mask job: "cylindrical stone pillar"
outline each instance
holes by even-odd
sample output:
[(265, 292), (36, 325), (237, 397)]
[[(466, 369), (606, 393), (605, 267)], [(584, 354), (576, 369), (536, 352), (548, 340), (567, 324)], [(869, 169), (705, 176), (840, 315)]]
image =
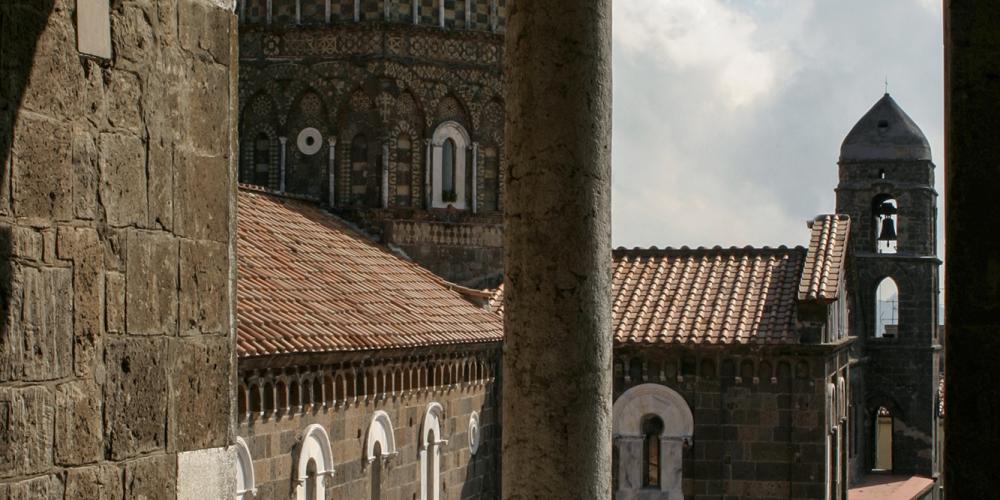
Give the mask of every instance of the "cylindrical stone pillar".
[(505, 200), (505, 342), (503, 360), (503, 461), (502, 491), (505, 499), (608, 499), (611, 495), (611, 356), (610, 295), (611, 4), (610, 0), (571, 2), (556, 0), (517, 0), (509, 5), (505, 55), (507, 164)]

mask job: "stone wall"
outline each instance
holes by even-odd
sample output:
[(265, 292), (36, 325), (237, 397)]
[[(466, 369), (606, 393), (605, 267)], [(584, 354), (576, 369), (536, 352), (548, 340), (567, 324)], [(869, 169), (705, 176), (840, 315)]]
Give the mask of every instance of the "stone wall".
[[(329, 437), (334, 473), (326, 481), (326, 499), (365, 499), (371, 496), (372, 464), (366, 461), (366, 439), (375, 412), (386, 412), (392, 424), (396, 454), (387, 460), (381, 474), (381, 498), (408, 499), (421, 498), (422, 476), (420, 462), (420, 436), (426, 413), (433, 402), (442, 405), (441, 438), (448, 441), (441, 445), (441, 499), (491, 499), (499, 497), (500, 431), (498, 409), (498, 382), (495, 376), (499, 352), (492, 349), (468, 357), (438, 354), (421, 357), (409, 351), (401, 360), (396, 353), (384, 353), (364, 363), (330, 359), (313, 364), (293, 363), (294, 368), (250, 368), (256, 364), (284, 364), (274, 359), (245, 362), (240, 371), (241, 390), (250, 391), (250, 397), (240, 399), (242, 411), (237, 432), (246, 442), (253, 461), (258, 498), (294, 498), (299, 472), (295, 469), (304, 432), (310, 425), (319, 424)], [(479, 444), (475, 455), (470, 451), (470, 419), (474, 411), (479, 415)], [(265, 391), (263, 396), (254, 396), (255, 391)]]
[[(690, 443), (682, 452), (682, 486), (684, 498), (738, 497), (744, 499), (823, 499), (827, 493), (829, 468), (828, 438), (840, 421), (838, 416), (831, 426), (830, 411), (836, 411), (828, 397), (828, 384), (847, 369), (846, 343), (838, 347), (826, 346), (811, 348), (750, 348), (745, 346), (684, 348), (679, 346), (665, 347), (619, 347), (615, 348), (614, 393), (616, 401), (630, 388), (649, 383), (661, 384), (681, 394), (693, 414), (694, 430)], [(626, 498), (621, 493), (620, 464), (616, 464), (616, 498)]]
[[(0, 372), (0, 497), (22, 498), (172, 498), (185, 488), (189, 451), (209, 449), (225, 458), (232, 439), (231, 409), (233, 260), (232, 249), (234, 183), (232, 127), (235, 107), (235, 18), (222, 0), (117, 1), (108, 12), (77, 11), (103, 3), (66, 0), (17, 0), (0, 3)], [(78, 53), (78, 22), (97, 21), (87, 32), (111, 39), (110, 59)], [(222, 459), (213, 462), (218, 484), (232, 485), (230, 466)]]

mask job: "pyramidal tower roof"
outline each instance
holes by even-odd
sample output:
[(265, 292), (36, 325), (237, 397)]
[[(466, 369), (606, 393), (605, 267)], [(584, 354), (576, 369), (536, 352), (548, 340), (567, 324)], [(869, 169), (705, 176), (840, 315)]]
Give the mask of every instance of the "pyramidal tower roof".
[(840, 161), (889, 160), (931, 160), (931, 151), (928, 141), (918, 126), (900, 107), (887, 92), (853, 127), (842, 143), (840, 157)]

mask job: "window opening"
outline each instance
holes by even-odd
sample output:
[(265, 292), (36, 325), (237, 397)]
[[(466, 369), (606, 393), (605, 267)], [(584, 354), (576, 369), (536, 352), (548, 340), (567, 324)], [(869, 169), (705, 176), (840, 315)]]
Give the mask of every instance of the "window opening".
[(380, 500), (381, 496), (381, 491), (380, 487), (382, 470), (382, 451), (380, 443), (376, 442), (373, 449), (373, 455), (375, 459), (372, 465), (371, 490), (371, 500)]
[(880, 254), (893, 254), (897, 253), (898, 246), (897, 241), (898, 219), (897, 215), (898, 207), (896, 200), (884, 195), (875, 199), (874, 207), (876, 238), (876, 251)]
[(885, 407), (879, 407), (876, 413), (876, 453), (874, 471), (892, 471), (892, 445), (893, 417), (889, 409)]
[(893, 279), (887, 277), (880, 282), (876, 291), (875, 318), (876, 322), (874, 336), (877, 338), (895, 338), (898, 334), (898, 287)]
[(306, 487), (306, 498), (309, 500), (318, 500), (318, 494), (316, 484), (316, 464), (314, 459), (310, 459), (307, 464), (305, 485)]
[(454, 141), (450, 137), (444, 141), (442, 148), (442, 201), (447, 202), (453, 202), (457, 201), (456, 184), (456, 146)]
[(659, 417), (654, 415), (644, 419), (642, 426), (642, 431), (644, 436), (643, 447), (643, 486), (647, 488), (660, 488), (661, 484), (660, 469), (661, 471), (661, 456), (660, 437), (664, 428), (663, 422)]

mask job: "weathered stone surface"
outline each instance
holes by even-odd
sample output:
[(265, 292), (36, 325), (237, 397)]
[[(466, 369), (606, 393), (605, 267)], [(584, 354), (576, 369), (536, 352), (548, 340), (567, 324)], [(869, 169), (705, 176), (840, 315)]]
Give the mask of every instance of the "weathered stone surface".
[(126, 287), (124, 274), (116, 272), (108, 272), (106, 276), (106, 299), (105, 308), (106, 328), (109, 333), (125, 333), (125, 289)]
[(105, 95), (107, 103), (107, 115), (108, 121), (112, 127), (126, 130), (138, 135), (142, 126), (142, 121), (140, 101), (142, 96), (142, 90), (138, 77), (131, 73), (123, 71), (110, 71), (110, 79)]
[(223, 242), (228, 240), (228, 230), (230, 218), (228, 207), (231, 194), (226, 187), (230, 185), (229, 162), (225, 157), (200, 156), (188, 150), (176, 149), (175, 154), (176, 175), (175, 180), (175, 224), (177, 233), (191, 238)]
[(11, 257), (15, 257), (29, 261), (38, 261), (42, 259), (43, 251), (43, 243), (41, 233), (32, 227), (18, 226), (3, 226), (11, 230)]
[[(58, 119), (71, 119), (84, 113), (80, 82), (86, 79), (77, 54), (75, 34), (70, 9), (57, 8), (49, 15), (43, 31), (37, 35), (27, 32), (18, 32), (19, 22), (6, 24), (3, 28), (16, 30), (9, 39), (22, 46), (4, 50), (17, 53), (19, 49), (26, 49), (34, 42), (34, 53), (43, 53), (47, 57), (36, 57), (31, 59), (29, 80), (32, 84), (25, 86), (22, 104), (24, 108)], [(30, 22), (24, 27), (30, 30)], [(17, 15), (24, 15), (23, 11)], [(68, 141), (61, 144), (68, 145)]]
[(194, 242), (185, 240), (180, 243), (180, 292), (184, 299), (180, 305), (180, 335), (195, 335), (201, 333), (224, 333), (228, 331), (229, 308), (228, 271), (227, 260), (228, 248), (224, 244), (213, 242)]
[(128, 232), (127, 243), (126, 315), (127, 331), (130, 335), (176, 334), (177, 323), (177, 242), (172, 236), (163, 233), (140, 231)]
[(187, 118), (182, 125), (186, 126), (187, 138), (200, 155), (222, 157), (228, 153), (229, 120), (217, 118), (227, 115), (229, 107), (229, 86), (230, 80), (228, 68), (205, 62), (195, 62), (190, 66), (188, 78), (191, 85), (186, 86), (182, 95), (181, 104)]
[(107, 215), (107, 223), (114, 227), (145, 224), (147, 220), (146, 179), (146, 162), (145, 147), (138, 137), (108, 133), (100, 136), (101, 171), (100, 194), (101, 202)]
[(199, 500), (209, 498), (228, 498), (233, 496), (233, 486), (236, 481), (236, 470), (235, 447), (222, 447), (209, 449), (178, 453), (177, 460), (177, 500)]
[(23, 481), (5, 484), (0, 484), (0, 498), (7, 500), (59, 500), (63, 499), (63, 485), (59, 476), (55, 475), (47, 475)]
[(40, 473), (48, 469), (53, 463), (53, 442), (54, 398), (48, 390), (42, 387), (10, 388), (0, 388), (0, 477), (23, 476)]
[(123, 491), (122, 471), (116, 465), (104, 464), (93, 466), (68, 469), (66, 475), (66, 484), (65, 499), (118, 499), (122, 497)]
[(58, 239), (58, 248), (59, 258), (73, 260), (74, 346), (74, 370), (78, 376), (85, 377), (92, 374), (99, 355), (101, 338), (103, 331), (104, 294), (103, 249), (96, 230), (87, 228), (65, 228), (59, 228)]
[(603, 0), (572, 5), (556, 0), (534, 0), (518, 4), (509, 12), (505, 67), (508, 166), (505, 205), (505, 297), (502, 401), (503, 429), (503, 495), (512, 498), (611, 498), (611, 490), (611, 345), (607, 333), (611, 330), (610, 301), (611, 280), (610, 159), (611, 135), (611, 1)]
[(56, 390), (55, 441), (55, 462), (61, 465), (76, 465), (95, 462), (102, 458), (103, 446), (103, 439), (101, 401), (101, 387), (90, 381), (80, 381), (60, 384)]
[(17, 132), (14, 136), (12, 151), (13, 156), (12, 169), (12, 196), (14, 215), (21, 217), (49, 218), (55, 220), (68, 220), (72, 215), (72, 192), (73, 180), (70, 157), (70, 130), (64, 125), (38, 118), (32, 115), (23, 114), (18, 117)]
[(231, 401), (229, 386), (232, 361), (228, 337), (216, 336), (197, 339), (170, 340), (170, 356), (172, 371), (170, 375), (171, 428), (174, 439), (173, 450), (185, 451), (229, 445), (229, 420)]
[(99, 179), (98, 157), (96, 143), (90, 134), (77, 131), (73, 134), (72, 151), (72, 162), (74, 175), (73, 190), (73, 213), (77, 218), (86, 219), (95, 219), (97, 207), (97, 195)]
[(174, 500), (176, 496), (176, 458), (170, 454), (137, 459), (126, 463), (124, 480), (125, 500)]
[(15, 291), (10, 306), (8, 335), (0, 339), (0, 380), (20, 380), (33, 381), (59, 378), (69, 373), (72, 367), (72, 276), (69, 269), (55, 268), (40, 269), (14, 265), (11, 288)]
[(105, 432), (106, 446), (111, 459), (117, 460), (164, 448), (166, 444), (166, 433), (167, 401), (169, 391), (165, 352), (166, 344), (165, 339), (140, 339), (132, 337), (109, 341), (106, 350), (105, 360), (107, 375), (104, 390), (106, 428)]
[(201, 2), (182, 2), (179, 7), (178, 25), (181, 45), (184, 49), (195, 53), (205, 51), (215, 62), (228, 67), (230, 51), (229, 37), (230, 19), (224, 16), (216, 15), (216, 9), (208, 4)]

